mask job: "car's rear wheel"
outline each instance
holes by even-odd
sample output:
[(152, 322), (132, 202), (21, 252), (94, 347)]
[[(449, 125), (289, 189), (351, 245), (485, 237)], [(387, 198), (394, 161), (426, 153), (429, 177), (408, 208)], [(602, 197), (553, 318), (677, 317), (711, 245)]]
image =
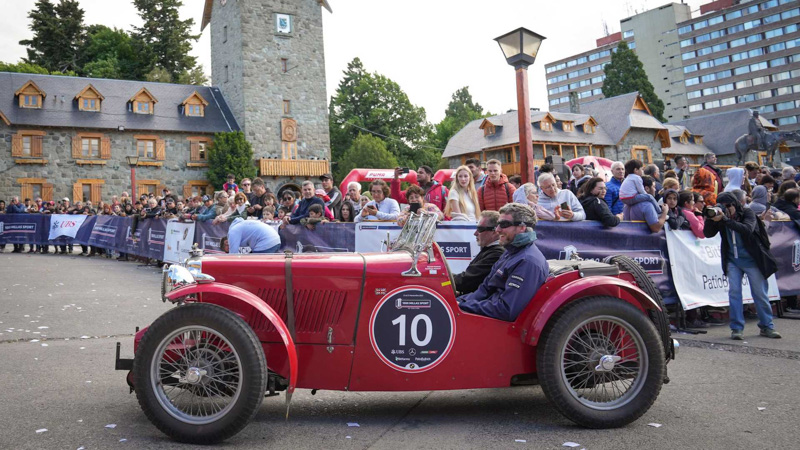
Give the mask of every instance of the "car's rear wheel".
[(177, 441), (196, 444), (207, 444), (221, 441), (235, 434), (247, 425), (259, 408), (266, 388), (267, 370), (263, 349), (251, 328), (240, 318), (229, 310), (210, 304), (190, 304), (175, 308), (158, 318), (148, 329), (141, 340), (134, 362), (133, 372), (137, 397), (146, 416), (159, 429)]
[(542, 388), (546, 396), (563, 415), (577, 424), (591, 428), (611, 428), (623, 426), (636, 420), (648, 410), (657, 397), (662, 386), (665, 363), (663, 346), (653, 324), (642, 311), (621, 299), (603, 296), (580, 299), (567, 305), (557, 312), (546, 327), (537, 354), (537, 370)]

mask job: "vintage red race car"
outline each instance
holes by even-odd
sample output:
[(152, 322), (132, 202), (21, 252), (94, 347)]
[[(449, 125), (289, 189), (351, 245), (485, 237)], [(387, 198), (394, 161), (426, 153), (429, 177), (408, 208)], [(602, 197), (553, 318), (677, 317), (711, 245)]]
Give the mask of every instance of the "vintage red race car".
[(460, 311), (447, 261), (433, 239), (436, 217), (425, 214), (411, 219), (385, 253), (193, 256), (182, 265), (164, 266), (163, 298), (177, 305), (135, 335), (134, 359), (121, 359), (117, 343), (116, 369), (129, 370), (128, 381), (148, 419), (165, 434), (184, 443), (210, 443), (226, 439), (241, 430), (254, 416), (264, 397), (286, 390), (287, 410), (295, 388), (358, 391), (419, 391), (511, 387), (539, 384), (554, 407), (572, 421), (591, 428), (621, 427), (637, 419), (653, 404), (667, 378), (666, 363), (675, 357), (678, 344), (671, 337), (659, 292), (647, 274), (633, 260), (617, 256), (604, 263), (586, 260), (549, 261), (551, 275), (515, 322), (507, 322)]

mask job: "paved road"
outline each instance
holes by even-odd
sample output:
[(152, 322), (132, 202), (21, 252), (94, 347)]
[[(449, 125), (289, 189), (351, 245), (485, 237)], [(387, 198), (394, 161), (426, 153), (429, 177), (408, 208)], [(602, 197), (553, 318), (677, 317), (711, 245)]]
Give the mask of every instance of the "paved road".
[[(800, 362), (789, 353), (750, 354), (733, 347), (720, 352), (696, 339), (692, 348), (684, 346), (678, 360), (670, 364), (671, 383), (665, 386), (654, 407), (640, 420), (619, 430), (588, 430), (577, 427), (553, 411), (538, 387), (442, 392), (383, 393), (298, 392), (294, 397), (290, 421), (283, 421), (284, 397), (267, 398), (253, 423), (223, 446), (227, 448), (356, 448), (361, 449), (416, 448), (521, 448), (556, 449), (569, 440), (589, 449), (715, 448), (796, 448), (796, 418), (800, 413), (800, 391), (797, 387)], [(144, 418), (134, 396), (129, 394), (122, 372), (113, 371), (114, 343), (120, 340), (127, 355), (132, 353), (132, 335), (135, 325), (145, 326), (169, 307), (158, 299), (158, 271), (98, 258), (9, 254), (0, 255), (0, 449), (40, 449), (187, 448), (165, 438)], [(800, 330), (800, 321), (777, 320), (780, 331)], [(750, 337), (751, 346), (768, 343)], [(347, 427), (348, 422), (357, 422), (361, 427)], [(649, 427), (648, 423), (663, 424), (660, 428)]]

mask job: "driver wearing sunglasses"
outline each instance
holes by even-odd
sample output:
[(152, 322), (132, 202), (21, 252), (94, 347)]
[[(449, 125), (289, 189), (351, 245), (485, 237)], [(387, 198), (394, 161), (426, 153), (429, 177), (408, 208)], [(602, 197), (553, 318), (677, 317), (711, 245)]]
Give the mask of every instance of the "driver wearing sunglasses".
[(499, 218), (499, 212), (489, 210), (481, 212), (479, 221), (474, 235), (478, 244), (480, 251), (470, 263), (464, 272), (454, 275), (453, 278), (456, 292), (460, 294), (467, 294), (476, 291), (491, 272), (493, 266), (505, 251), (499, 240), (499, 235), (496, 229)]
[(508, 203), (500, 209), (496, 230), (501, 245), (505, 247), (504, 252), (475, 292), (458, 297), (459, 306), (463, 311), (507, 321), (514, 321), (524, 309), (547, 278), (549, 271), (548, 263), (535, 244), (536, 234), (533, 229), (537, 221), (535, 213), (529, 206), (516, 203)]

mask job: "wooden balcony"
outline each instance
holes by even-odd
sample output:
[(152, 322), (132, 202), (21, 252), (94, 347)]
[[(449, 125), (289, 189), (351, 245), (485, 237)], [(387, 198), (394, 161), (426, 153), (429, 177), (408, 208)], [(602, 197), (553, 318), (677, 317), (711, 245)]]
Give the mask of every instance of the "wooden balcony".
[[(521, 173), (520, 166), (520, 162), (515, 162), (511, 163), (502, 163), (502, 172), (509, 177), (513, 175), (518, 175)], [(534, 159), (533, 162), (534, 166), (542, 166), (545, 162), (544, 160)]]
[(283, 176), (317, 177), (330, 172), (329, 160), (290, 160), (268, 159), (261, 158), (260, 163), (260, 176), (275, 176), (273, 177)]

